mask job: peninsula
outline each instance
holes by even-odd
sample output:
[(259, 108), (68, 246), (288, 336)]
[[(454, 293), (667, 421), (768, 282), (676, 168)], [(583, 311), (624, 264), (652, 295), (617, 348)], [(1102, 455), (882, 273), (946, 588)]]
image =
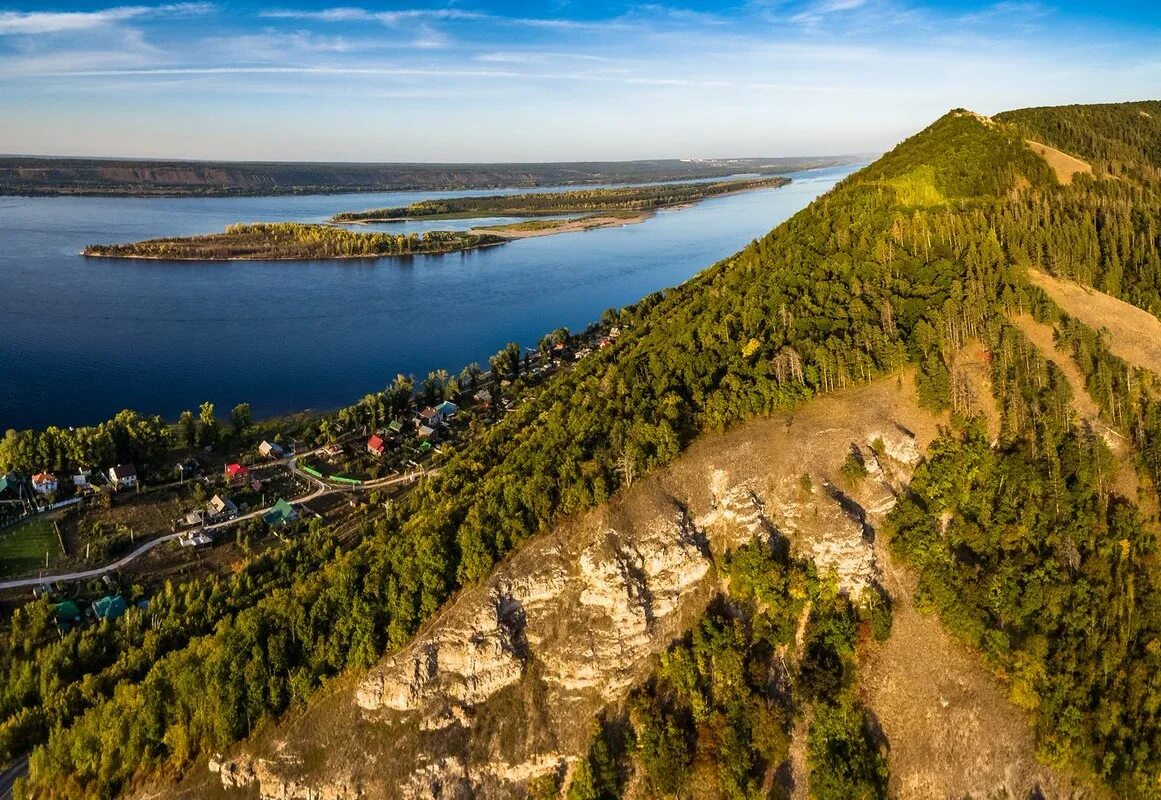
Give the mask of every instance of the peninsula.
[[(713, 197), (740, 192), (781, 187), (789, 183), (789, 177), (771, 177), (699, 183), (659, 184), (611, 188), (601, 188), (567, 191), (434, 199), (394, 208), (382, 208), (336, 214), (331, 221), (340, 223), (396, 222), (417, 219), (464, 219), (499, 216), (536, 217), (583, 214), (608, 220), (607, 224), (624, 224), (629, 221), (639, 221), (655, 210), (689, 204)], [(496, 226), (488, 230), (502, 230), (518, 226)], [(541, 232), (547, 232), (556, 226), (541, 227)]]
[(456, 252), (505, 243), (504, 237), (487, 233), (436, 231), (421, 234), (359, 233), (328, 225), (286, 222), (230, 225), (221, 233), (197, 236), (156, 238), (134, 243), (87, 246), (81, 253), (86, 257), (126, 258), (170, 261), (243, 260), (317, 260), (395, 257)]

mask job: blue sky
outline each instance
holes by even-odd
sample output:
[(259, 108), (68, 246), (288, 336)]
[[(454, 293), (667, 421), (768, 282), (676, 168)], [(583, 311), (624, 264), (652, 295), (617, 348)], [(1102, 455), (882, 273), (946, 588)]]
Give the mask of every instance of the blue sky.
[(116, 156), (365, 161), (469, 161), (797, 155), (881, 151), (954, 106), (987, 113), (1029, 105), (1161, 97), (1161, 3), (941, 0), (752, 0), (671, 4), (454, 0), (442, 3), (287, 0), (274, 4), (214, 0), (157, 4), (73, 2), (6, 5), (0, 4), (0, 152)]

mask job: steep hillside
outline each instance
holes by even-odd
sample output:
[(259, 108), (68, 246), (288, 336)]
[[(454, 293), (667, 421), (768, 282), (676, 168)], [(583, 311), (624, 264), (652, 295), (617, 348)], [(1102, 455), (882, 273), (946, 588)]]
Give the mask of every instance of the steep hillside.
[[(1008, 318), (1026, 311), (1059, 326), (1106, 424), (1129, 435), (1147, 488), (1161, 477), (1161, 412), (1151, 387), (1027, 280), (1030, 266), (1093, 283), (1146, 309), (1161, 292), (1153, 184), (1146, 166), (1109, 175), (1096, 151), (1072, 153), (1095, 168), (1065, 187), (1027, 139), (1070, 151), (1043, 126), (953, 111), (746, 249), (686, 283), (614, 314), (624, 334), (451, 456), (441, 473), (301, 582), (272, 592), (185, 646), (116, 642), (136, 667), (75, 695), (31, 760), (30, 792), (37, 797), (100, 797), (149, 787), (149, 797), (184, 773), (194, 796), (205, 787), (211, 753), (221, 780), (266, 786), (269, 797), (388, 795), (410, 778), (418, 796), (451, 796), (458, 785), (504, 796), (570, 758), (577, 764), (561, 778), (582, 797), (614, 794), (714, 796), (732, 786), (808, 786), (813, 797), (881, 796), (888, 786), (942, 786), (959, 793), (1022, 791), (1040, 768), (1026, 763), (1002, 786), (957, 760), (934, 784), (907, 775), (916, 766), (876, 750), (870, 709), (890, 695), (860, 682), (854, 664), (874, 653), (860, 630), (888, 632), (851, 564), (883, 564), (849, 536), (850, 514), (878, 503), (857, 493), (888, 485), (902, 500), (883, 524), (895, 558), (915, 572), (918, 606), (931, 610), (999, 676), (1032, 720), (1038, 752), (1125, 795), (1155, 796), (1161, 756), (1161, 623), (1154, 525), (1113, 489), (1109, 448), (1076, 415), (1068, 379)], [(898, 373), (915, 364), (915, 404), (901, 401), (872, 425), (841, 419), (806, 429), (828, 447), (816, 452), (770, 434), (768, 453), (797, 454), (806, 464), (788, 468), (752, 455), (764, 436), (719, 459), (696, 460), (697, 439), (759, 416), (826, 413), (818, 398)], [(999, 425), (994, 439), (962, 413), (951, 416), (910, 483), (876, 478), (892, 443), (883, 423), (896, 414), (924, 430), (914, 406), (967, 412), (957, 356), (973, 341), (984, 351)], [(738, 593), (724, 553), (744, 542), (714, 528), (714, 498), (750, 482), (767, 519), (796, 547), (779, 557), (780, 534), (758, 534), (757, 574), (807, 588)], [(678, 689), (666, 665), (682, 658), (680, 642), (649, 681), (636, 681), (715, 593), (722, 595), (696, 629), (713, 632), (735, 618), (749, 634), (711, 646), (694, 635), (690, 658), (711, 653)], [(771, 678), (748, 694), (716, 693), (719, 660)], [(628, 703), (623, 736), (577, 736), (604, 702), (610, 725)], [(1025, 759), (1034, 746), (1013, 730), (1010, 749), (980, 749), (981, 759)], [(698, 478), (669, 486), (686, 462), (648, 478), (692, 444)], [(1127, 152), (1144, 152), (1136, 125), (1101, 133)], [(788, 598), (818, 609), (787, 639)], [(768, 726), (722, 727), (720, 719), (755, 719), (761, 706), (782, 709)], [(581, 659), (571, 647), (589, 629), (609, 634)], [(850, 504), (824, 490), (836, 471), (851, 484)], [(886, 739), (933, 728), (885, 722)], [(545, 578), (527, 586), (504, 583), (514, 568)], [(733, 746), (726, 729), (771, 736)], [(770, 670), (777, 647), (786, 647), (782, 682)], [(425, 772), (415, 759), (426, 752), (449, 754)], [(1080, 125), (1073, 110), (1038, 112)], [(585, 700), (574, 709), (561, 687), (574, 687)], [(992, 707), (988, 719), (1017, 718)], [(289, 711), (285, 728), (269, 720)]]

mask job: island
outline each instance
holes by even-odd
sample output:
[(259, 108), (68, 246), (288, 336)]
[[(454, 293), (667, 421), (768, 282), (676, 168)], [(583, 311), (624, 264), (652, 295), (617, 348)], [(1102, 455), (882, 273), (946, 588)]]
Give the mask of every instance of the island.
[(484, 232), (435, 231), (424, 233), (360, 233), (329, 225), (283, 222), (230, 225), (221, 233), (184, 237), (166, 237), (125, 244), (89, 245), (81, 253), (88, 257), (174, 261), (247, 260), (318, 260), (396, 257), (427, 254), (443, 254), (501, 244), (507, 241), (505, 237)]
[(789, 183), (789, 178), (776, 176), (713, 182), (650, 185), (551, 192), (436, 199), (418, 202), (402, 207), (374, 209), (336, 214), (331, 221), (337, 223), (374, 223), (399, 222), (416, 219), (465, 219), (496, 216), (545, 217), (563, 215), (587, 215), (578, 219), (540, 220), (488, 227), (477, 231), (510, 236), (526, 236), (628, 224), (645, 220), (656, 210), (688, 205), (713, 197), (741, 192), (782, 187)]

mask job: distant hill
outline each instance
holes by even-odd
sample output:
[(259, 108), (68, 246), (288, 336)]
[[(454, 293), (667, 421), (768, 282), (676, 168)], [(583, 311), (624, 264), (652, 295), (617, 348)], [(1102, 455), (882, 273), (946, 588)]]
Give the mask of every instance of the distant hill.
[(21, 157), (0, 157), (0, 195), (62, 195), (211, 196), (340, 193), (409, 190), (444, 190), (689, 180), (750, 173), (778, 174), (856, 161), (855, 156), (689, 160), (670, 159), (611, 162), (508, 163), (493, 164), (232, 162)]

